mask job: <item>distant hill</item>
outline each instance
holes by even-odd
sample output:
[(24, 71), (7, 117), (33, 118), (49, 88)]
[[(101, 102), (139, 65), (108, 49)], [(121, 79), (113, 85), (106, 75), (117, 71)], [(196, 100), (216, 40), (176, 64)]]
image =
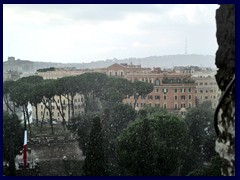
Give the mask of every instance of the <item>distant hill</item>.
[(157, 56), (153, 56), (142, 58), (137, 58), (119, 59), (113, 58), (115, 59), (109, 59), (105, 60), (95, 61), (88, 63), (63, 63), (41, 62), (33, 62), (34, 71), (35, 70), (44, 68), (55, 67), (60, 67), (64, 68), (69, 67), (74, 67), (78, 69), (81, 68), (87, 68), (91, 69), (96, 68), (102, 68), (107, 67), (115, 63), (126, 63), (130, 64), (130, 63), (138, 65), (140, 64), (143, 67), (147, 67), (154, 68), (152, 67), (170, 68), (176, 66), (198, 66), (215, 68), (215, 56), (211, 55), (204, 55), (191, 54), (187, 55), (173, 55)]
[(39, 68), (54, 67), (66, 67), (85, 68), (102, 68), (107, 67), (115, 63), (126, 63), (141, 64), (142, 67), (149, 67), (151, 68), (156, 67), (169, 68), (175, 66), (199, 66), (215, 68), (215, 56), (209, 55), (203, 55), (191, 54), (189, 55), (176, 55), (156, 56), (152, 56), (143, 58), (139, 58), (117, 59), (109, 59), (105, 60), (95, 61), (88, 63), (52, 63), (38, 62), (34, 62), (34, 66)]

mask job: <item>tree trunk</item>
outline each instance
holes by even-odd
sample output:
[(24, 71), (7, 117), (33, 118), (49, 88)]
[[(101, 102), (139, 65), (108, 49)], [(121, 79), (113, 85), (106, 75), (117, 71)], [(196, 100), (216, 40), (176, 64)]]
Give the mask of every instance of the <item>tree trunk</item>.
[(53, 136), (54, 134), (53, 125), (52, 118), (52, 114), (51, 107), (49, 108), (48, 109), (50, 117), (50, 122), (52, 133)]
[(71, 98), (73, 99), (71, 99), (72, 113), (72, 117), (74, 117), (74, 95), (72, 93)]
[(45, 108), (44, 106), (44, 110), (42, 119), (41, 123), (40, 132), (42, 131), (42, 126), (45, 115), (46, 106)]
[(67, 94), (68, 106), (68, 122), (70, 119), (70, 103), (69, 94)]
[(36, 126), (38, 126), (38, 104), (37, 103), (34, 105), (36, 109)]
[[(62, 106), (61, 99), (61, 94), (59, 97), (60, 101), (60, 103), (61, 107), (58, 106), (57, 102), (53, 97), (53, 99), (60, 114), (62, 118), (63, 122), (62, 124), (63, 126), (64, 132), (65, 130), (65, 120)], [(61, 110), (62, 108), (62, 112)]]

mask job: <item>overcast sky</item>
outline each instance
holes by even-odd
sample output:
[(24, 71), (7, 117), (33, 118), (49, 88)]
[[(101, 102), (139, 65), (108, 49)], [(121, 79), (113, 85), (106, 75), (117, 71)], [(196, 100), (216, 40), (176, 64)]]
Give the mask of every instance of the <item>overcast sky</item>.
[(187, 39), (187, 50), (189, 54), (215, 55), (217, 48), (216, 33), (215, 12), (219, 5), (202, 4), (200, 5), (172, 5), (142, 5), (138, 4), (132, 5), (55, 5), (12, 5), (3, 5), (3, 61), (6, 61), (8, 56), (13, 56), (17, 59), (48, 62), (77, 63), (117, 58), (120, 59), (134, 57), (144, 57), (158, 55), (162, 55), (185, 54), (185, 42)]

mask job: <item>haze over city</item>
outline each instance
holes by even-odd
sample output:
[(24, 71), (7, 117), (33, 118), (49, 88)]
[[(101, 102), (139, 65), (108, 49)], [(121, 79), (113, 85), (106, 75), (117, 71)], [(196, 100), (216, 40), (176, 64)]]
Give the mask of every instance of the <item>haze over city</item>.
[(215, 55), (217, 48), (216, 33), (215, 12), (219, 5), (204, 4), (165, 5), (158, 4), (152, 5), (141, 4), (129, 5), (88, 5), (84, 4), (72, 5), (13, 5), (3, 5), (3, 61), (6, 61), (8, 56), (14, 56), (20, 59), (35, 61), (69, 63), (78, 63), (117, 58), (121, 59), (134, 57), (141, 58), (151, 56), (156, 56), (180, 54), (190, 54)]

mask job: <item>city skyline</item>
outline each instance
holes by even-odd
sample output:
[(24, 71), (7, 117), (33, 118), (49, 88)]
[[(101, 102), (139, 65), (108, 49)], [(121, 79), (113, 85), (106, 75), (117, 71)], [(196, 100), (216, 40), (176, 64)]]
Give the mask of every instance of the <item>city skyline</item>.
[(115, 58), (120, 59), (135, 57), (139, 58), (143, 57), (168, 55), (177, 54), (184, 54), (186, 51), (186, 41), (187, 43), (187, 52), (191, 54), (214, 55), (217, 49), (216, 33), (215, 12), (219, 5), (202, 4), (200, 5), (193, 4), (177, 5), (143, 5), (139, 4), (131, 5), (79, 5), (3, 5), (3, 61), (6, 61), (8, 56), (14, 56), (19, 59), (35, 61), (69, 63), (87, 63), (93, 61), (111, 59)]

